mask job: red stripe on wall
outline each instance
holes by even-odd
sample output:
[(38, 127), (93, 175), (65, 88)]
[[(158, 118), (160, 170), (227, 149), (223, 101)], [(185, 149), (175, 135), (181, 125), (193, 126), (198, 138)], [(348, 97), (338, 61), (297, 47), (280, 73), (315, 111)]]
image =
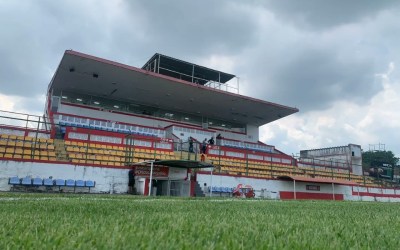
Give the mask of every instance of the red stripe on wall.
[(353, 191), (352, 194), (354, 196), (366, 196), (375, 197), (392, 198), (400, 198), (400, 194), (387, 194), (377, 193), (361, 192), (357, 192)]
[[(333, 195), (330, 193), (316, 193), (300, 192), (296, 192), (296, 199), (302, 199), (321, 200), (331, 200), (333, 199)], [(280, 191), (280, 198), (283, 199), (294, 199), (294, 192), (284, 191)], [(344, 200), (344, 198), (343, 194), (335, 194), (335, 200)]]

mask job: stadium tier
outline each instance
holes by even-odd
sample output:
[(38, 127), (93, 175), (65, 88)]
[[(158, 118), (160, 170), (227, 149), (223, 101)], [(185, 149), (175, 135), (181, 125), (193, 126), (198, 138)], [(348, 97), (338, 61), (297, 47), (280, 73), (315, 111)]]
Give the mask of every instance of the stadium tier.
[[(295, 113), (298, 109), (268, 102), (241, 95), (234, 75), (155, 53), (141, 69), (69, 50), (64, 55), (49, 85), (44, 116), (38, 116), (2, 111), (0, 129), (0, 161), (3, 181), (0, 186), (3, 191), (22, 184), (24, 178), (54, 180), (54, 190), (68, 190), (66, 185), (57, 185), (56, 179), (77, 180), (81, 188), (85, 179), (95, 180), (97, 186), (91, 186), (92, 192), (125, 193), (130, 190), (128, 186), (133, 183), (133, 192), (144, 194), (191, 196), (218, 195), (236, 195), (247, 188), (233, 188), (239, 185), (254, 187), (254, 195), (258, 197), (273, 196), (277, 193), (287, 199), (299, 197), (314, 199), (330, 197), (334, 199), (344, 199), (346, 192), (352, 194), (345, 199), (355, 199), (353, 194), (368, 193), (382, 186), (373, 179), (362, 174), (354, 152), (355, 144), (348, 147), (353, 154), (351, 161), (342, 157), (347, 151), (347, 147), (341, 148), (341, 161), (332, 162), (332, 154), (329, 163), (316, 155), (326, 151), (314, 151), (302, 152), (302, 157), (297, 159), (280, 151), (273, 146), (259, 141), (259, 127), (265, 124)], [(132, 180), (128, 180), (128, 172), (133, 169)]]

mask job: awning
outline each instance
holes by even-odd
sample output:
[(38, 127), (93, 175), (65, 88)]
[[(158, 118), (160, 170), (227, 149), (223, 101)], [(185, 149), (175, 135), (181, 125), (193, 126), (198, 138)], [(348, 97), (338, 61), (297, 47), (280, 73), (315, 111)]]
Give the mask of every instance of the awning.
[(288, 176), (284, 175), (286, 176), (278, 176), (277, 179), (281, 180), (285, 180), (303, 182), (324, 183), (332, 184), (349, 185), (358, 185), (355, 182), (346, 180), (329, 179), (323, 178), (315, 178), (300, 176)]
[[(50, 84), (49, 91), (55, 96), (63, 96), (68, 97), (68, 92), (77, 96), (83, 95), (82, 104), (91, 102), (83, 97), (87, 96), (103, 98), (111, 102), (122, 102), (134, 106), (150, 107), (152, 112), (160, 112), (160, 115), (174, 112), (224, 121), (230, 121), (236, 124), (247, 124), (260, 126), (298, 112), (298, 109), (277, 104), (198, 84), (183, 79), (179, 79), (100, 58), (73, 51), (66, 51)], [(228, 74), (227, 79), (232, 76)]]
[(154, 71), (160, 74), (196, 83), (203, 85), (210, 81), (225, 83), (235, 77), (235, 75), (223, 72), (195, 64), (171, 57), (157, 53), (155, 53), (142, 68), (143, 69), (149, 71)]

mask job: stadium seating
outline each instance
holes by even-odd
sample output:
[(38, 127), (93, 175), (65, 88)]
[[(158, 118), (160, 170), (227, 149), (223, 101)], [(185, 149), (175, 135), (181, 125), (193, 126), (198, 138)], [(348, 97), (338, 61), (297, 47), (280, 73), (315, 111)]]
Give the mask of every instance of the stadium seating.
[(0, 158), (17, 159), (31, 160), (54, 161), (56, 160), (56, 153), (55, 155), (53, 140), (44, 138), (35, 138), (27, 136), (26, 137), (22, 136), (6, 135), (2, 134), (0, 137)]
[[(28, 177), (20, 178), (16, 176), (9, 178), (8, 184), (13, 186), (11, 190), (16, 190), (16, 187), (24, 187), (25, 189), (30, 188), (31, 191), (54, 191), (52, 187), (57, 187), (60, 192), (62, 187), (72, 188), (73, 192), (76, 192), (76, 188), (81, 188), (82, 191), (84, 188), (88, 188), (89, 193), (91, 188), (95, 187), (95, 181), (89, 180), (83, 181), (85, 180), (61, 179), (53, 179), (47, 178), (43, 179), (38, 177), (34, 178)], [(44, 190), (40, 189), (40, 187), (44, 187)]]
[[(355, 175), (345, 170), (326, 167), (312, 166), (294, 166), (286, 164), (249, 159), (240, 159), (232, 157), (216, 156), (210, 155), (207, 159), (208, 162), (212, 162), (216, 167), (213, 171), (231, 175), (273, 179), (282, 175), (295, 175), (343, 180), (350, 180), (364, 186), (375, 187), (380, 186), (375, 183), (373, 178)], [(97, 143), (71, 140), (62, 140), (62, 146), (66, 154), (66, 161), (70, 162), (74, 164), (107, 166), (114, 167), (122, 167), (130, 164), (147, 160), (165, 160), (186, 159), (188, 154), (176, 153), (169, 151), (151, 148), (139, 147), (133, 147), (96, 142)], [(52, 139), (0, 134), (0, 158), (8, 160), (13, 160), (58, 161), (54, 140)], [(32, 179), (30, 184), (26, 179), (23, 186), (38, 186)], [(64, 182), (62, 185), (56, 181), (55, 186), (59, 187), (66, 186)], [(45, 186), (50, 187), (50, 179)]]
[(91, 164), (113, 166), (123, 166), (130, 162), (137, 162), (156, 159), (161, 160), (172, 159), (176, 159), (172, 151), (159, 150), (139, 148), (138, 147), (132, 148), (113, 145), (109, 145), (97, 143), (86, 143), (74, 141), (65, 141), (66, 147), (66, 151), (71, 162), (77, 164)]

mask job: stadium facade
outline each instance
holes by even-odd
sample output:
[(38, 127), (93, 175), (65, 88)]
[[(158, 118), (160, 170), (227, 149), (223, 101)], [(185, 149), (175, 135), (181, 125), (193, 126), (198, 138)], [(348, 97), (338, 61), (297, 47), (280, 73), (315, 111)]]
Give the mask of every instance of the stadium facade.
[[(159, 54), (152, 56), (141, 69), (74, 51), (66, 50), (47, 90), (47, 97), (44, 115), (38, 116), (2, 111), (0, 130), (0, 191), (23, 190), (58, 192), (126, 193), (134, 180), (133, 192), (144, 195), (194, 196), (219, 196), (246, 195), (251, 192), (251, 196), (278, 199), (380, 200), (395, 201), (400, 200), (400, 192), (392, 188), (384, 188), (363, 174), (361, 166), (361, 147), (353, 144), (341, 147), (302, 151), (299, 158), (288, 155), (273, 146), (259, 141), (259, 127), (268, 123), (298, 112), (298, 109), (241, 95), (234, 75)], [(132, 181), (127, 177), (130, 171)]]

